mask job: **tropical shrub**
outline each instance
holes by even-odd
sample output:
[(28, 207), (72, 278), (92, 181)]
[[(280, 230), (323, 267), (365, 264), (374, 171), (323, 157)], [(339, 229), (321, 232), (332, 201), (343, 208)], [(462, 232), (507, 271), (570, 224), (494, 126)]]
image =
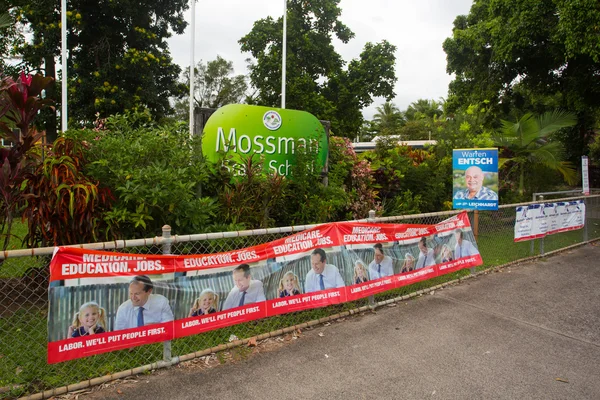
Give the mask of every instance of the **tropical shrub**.
[(527, 193), (531, 193), (531, 187), (526, 185), (527, 181), (531, 182), (539, 180), (541, 171), (547, 170), (546, 177), (551, 171), (561, 174), (565, 182), (572, 185), (576, 182), (576, 170), (573, 164), (566, 160), (564, 145), (552, 136), (562, 128), (573, 127), (577, 122), (577, 117), (572, 113), (556, 110), (543, 114), (538, 117), (528, 113), (516, 121), (509, 121), (503, 120), (501, 128), (496, 132), (495, 143), (500, 149), (499, 166), (507, 169), (506, 176), (516, 178), (518, 194), (522, 197)]
[[(234, 176), (228, 171), (219, 170), (221, 187), (216, 189), (215, 194), (218, 199), (219, 207), (219, 223), (232, 224), (247, 228), (267, 228), (277, 225), (274, 216), (278, 207), (281, 206), (288, 182), (283, 175), (264, 172), (263, 160), (255, 156), (248, 156), (243, 159), (243, 164), (239, 167), (241, 174)], [(213, 170), (217, 169), (219, 164), (213, 165)], [(218, 178), (213, 181), (219, 182)]]
[(343, 189), (347, 194), (347, 205), (345, 215), (339, 219), (356, 219), (367, 218), (369, 210), (381, 211), (381, 205), (378, 199), (378, 192), (375, 186), (375, 181), (369, 160), (363, 159), (359, 159), (356, 154), (349, 139), (332, 136), (330, 140), (329, 163), (329, 184)]
[[(323, 166), (315, 163), (316, 152), (297, 143), (296, 147), (295, 162), (288, 188), (288, 192), (285, 197), (285, 206), (280, 214), (281, 225), (309, 224), (342, 220), (347, 215), (348, 193), (336, 182), (335, 173), (327, 177), (322, 173)], [(334, 161), (330, 159), (329, 162), (330, 168)], [(329, 178), (333, 178), (331, 183)]]
[(102, 216), (110, 207), (113, 197), (109, 189), (99, 187), (99, 182), (89, 178), (81, 172), (85, 164), (84, 154), (81, 142), (69, 139), (59, 138), (54, 143), (49, 153), (34, 171), (25, 176), (23, 196), (27, 203), (22, 215), (28, 226), (28, 233), (23, 241), (30, 247), (95, 242), (101, 240), (114, 239)]
[(410, 213), (439, 211), (452, 207), (449, 201), (451, 197), (452, 161), (451, 157), (438, 158), (433, 148), (425, 149), (412, 149), (406, 146), (393, 146), (389, 144), (378, 144), (376, 150), (364, 153), (361, 157), (371, 162), (371, 168), (373, 169), (375, 182), (379, 190), (384, 215), (396, 215)]
[(216, 212), (215, 200), (201, 193), (201, 183), (207, 179), (207, 170), (201, 157), (199, 138), (190, 138), (186, 124), (178, 123), (159, 125), (153, 122), (147, 112), (129, 112), (122, 115), (116, 115), (98, 122), (99, 128), (70, 132), (66, 135), (86, 141), (89, 145), (85, 155), (90, 161), (84, 172), (110, 189), (116, 198), (112, 208), (105, 213), (104, 219), (117, 235), (124, 237), (146, 237), (153, 234), (160, 234), (163, 225), (168, 224), (179, 234), (199, 233), (206, 230)]

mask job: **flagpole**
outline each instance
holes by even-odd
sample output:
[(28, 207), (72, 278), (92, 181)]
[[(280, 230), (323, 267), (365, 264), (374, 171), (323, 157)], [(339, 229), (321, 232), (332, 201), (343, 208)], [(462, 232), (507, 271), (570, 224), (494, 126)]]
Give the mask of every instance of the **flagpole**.
[(281, 108), (285, 109), (286, 85), (286, 53), (287, 21), (287, 0), (284, 0), (283, 24), (283, 38), (282, 45), (283, 43), (282, 60), (282, 86), (281, 93), (282, 91), (281, 98)]
[(190, 63), (190, 69), (189, 73), (190, 81), (189, 108), (189, 133), (191, 139), (194, 134), (194, 65), (195, 59), (194, 55), (195, 43), (195, 0), (191, 0), (191, 27), (190, 25), (191, 33)]
[(62, 132), (64, 132), (68, 129), (67, 106), (67, 29), (66, 0), (61, 0), (61, 50), (62, 76), (61, 89), (62, 87), (61, 102), (61, 112)]

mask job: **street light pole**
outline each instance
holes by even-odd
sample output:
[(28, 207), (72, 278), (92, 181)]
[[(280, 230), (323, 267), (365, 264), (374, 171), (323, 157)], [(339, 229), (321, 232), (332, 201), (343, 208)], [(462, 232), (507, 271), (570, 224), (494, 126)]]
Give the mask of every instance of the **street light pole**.
[(66, 0), (61, 0), (61, 48), (62, 78), (61, 89), (62, 87), (61, 102), (61, 121), (62, 125), (61, 127), (63, 133), (68, 129), (67, 106), (67, 14), (66, 16), (67, 9)]
[(195, 0), (191, 0), (191, 22), (190, 26), (191, 32), (190, 64), (190, 70), (189, 74), (190, 80), (189, 109), (189, 134), (192, 139), (194, 132), (194, 64), (195, 32)]
[(283, 24), (283, 38), (282, 45), (283, 43), (282, 60), (282, 77), (281, 104), (281, 108), (285, 109), (285, 101), (286, 93), (285, 89), (286, 85), (286, 53), (287, 19), (287, 0), (284, 0)]

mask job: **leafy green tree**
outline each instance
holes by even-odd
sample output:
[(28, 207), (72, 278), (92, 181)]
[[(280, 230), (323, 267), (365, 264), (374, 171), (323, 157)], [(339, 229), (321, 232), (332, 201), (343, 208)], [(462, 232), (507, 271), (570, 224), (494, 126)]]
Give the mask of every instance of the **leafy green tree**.
[(394, 104), (389, 101), (380, 106), (376, 107), (377, 113), (374, 114), (373, 119), (374, 128), (378, 134), (389, 135), (397, 134), (398, 129), (404, 124), (403, 114), (400, 111)]
[[(176, 94), (182, 89), (177, 80), (180, 70), (178, 66), (173, 64), (166, 41), (173, 31), (181, 35), (186, 25), (183, 15), (188, 6), (188, 1), (178, 0), (165, 2), (157, 0), (92, 2), (81, 0), (68, 1), (67, 21), (68, 25), (69, 66), (69, 117), (73, 124), (90, 124), (98, 113), (102, 117), (127, 110), (149, 108), (154, 118), (159, 119), (170, 111), (169, 97)], [(32, 30), (30, 40), (15, 43), (28, 68), (43, 70), (46, 76), (56, 77), (56, 61), (60, 53), (60, 8), (58, 0), (4, 0), (5, 8), (11, 9), (23, 28)], [(51, 141), (56, 132), (56, 115), (52, 114), (45, 117), (45, 128)], [(60, 94), (56, 86), (47, 88), (46, 96), (60, 104)]]
[(441, 117), (443, 113), (442, 106), (443, 102), (437, 102), (433, 100), (420, 99), (415, 102), (412, 102), (408, 107), (404, 114), (407, 121), (413, 121), (423, 119), (429, 119), (431, 120), (437, 117)]
[(499, 161), (499, 167), (507, 166), (509, 174), (514, 169), (518, 178), (518, 191), (521, 197), (525, 191), (525, 179), (528, 172), (533, 171), (535, 166), (543, 166), (551, 170), (559, 172), (567, 183), (574, 184), (576, 180), (576, 171), (571, 163), (565, 160), (562, 143), (556, 140), (552, 140), (552, 134), (563, 128), (574, 126), (577, 122), (575, 114), (559, 111), (545, 113), (538, 118), (528, 113), (515, 122), (503, 120), (502, 125), (495, 138), (495, 144), (503, 149)]
[[(10, 10), (9, 12), (16, 24), (8, 41), (7, 45), (11, 50), (10, 55), (21, 60), (20, 65), (26, 70), (35, 71), (47, 77), (52, 78), (52, 82), (45, 88), (45, 98), (53, 100), (56, 104), (60, 104), (60, 94), (57, 90), (56, 58), (60, 56), (60, 8), (59, 3), (51, 0), (0, 0), (0, 9)], [(42, 111), (36, 121), (37, 127), (46, 131), (47, 138), (51, 143), (56, 137), (57, 125), (56, 108), (49, 108)], [(20, 33), (28, 30), (32, 33), (26, 36)]]
[(598, 40), (598, 27), (600, 23), (600, 11), (597, 0), (572, 1), (568, 0), (509, 0), (505, 1), (485, 0), (475, 0), (468, 16), (458, 16), (454, 22), (453, 36), (444, 42), (443, 47), (447, 55), (447, 72), (456, 75), (449, 88), (448, 109), (452, 112), (472, 104), (479, 105), (487, 99), (493, 108), (492, 121), (508, 116), (512, 110), (541, 112), (535, 104), (552, 99), (557, 103), (547, 108), (559, 106), (577, 114), (579, 125), (563, 139), (572, 158), (584, 151), (597, 117), (596, 113), (600, 105), (600, 84), (597, 78), (600, 73), (600, 48)]
[(431, 137), (433, 126), (433, 121), (426, 119), (419, 119), (417, 120), (409, 120), (399, 129), (398, 134), (401, 136), (402, 140), (427, 140)]
[(22, 36), (16, 28), (16, 22), (12, 14), (8, 12), (0, 14), (0, 71), (5, 75), (15, 76), (18, 71), (18, 66), (15, 66), (13, 62), (7, 62), (13, 58), (13, 44), (22, 38)]
[[(234, 75), (233, 62), (225, 60), (221, 56), (217, 56), (216, 60), (210, 61), (205, 64), (201, 61), (196, 65), (194, 73), (194, 97), (195, 107), (214, 108), (218, 108), (227, 104), (232, 104), (241, 103), (246, 95), (248, 87), (245, 75)], [(176, 114), (179, 118), (187, 120), (189, 117), (189, 69), (186, 69), (183, 74), (183, 78), (186, 86), (188, 95), (183, 97), (175, 103)]]
[(375, 186), (379, 188), (379, 196), (383, 209), (383, 215), (395, 215), (424, 212), (431, 212), (451, 208), (450, 195), (452, 188), (451, 175), (452, 158), (447, 156), (439, 158), (432, 149), (413, 149), (409, 147), (382, 143), (381, 147), (379, 141), (376, 150), (363, 153), (361, 157), (369, 161), (374, 172)]
[(469, 105), (466, 110), (451, 114), (442, 119), (438, 119), (435, 128), (435, 137), (437, 141), (436, 150), (438, 154), (451, 157), (453, 149), (468, 148), (476, 147), (480, 148), (493, 147), (492, 130), (486, 127), (485, 123), (489, 116), (489, 108), (484, 106)]
[[(372, 104), (374, 95), (390, 99), (394, 96), (393, 87), (396, 80), (394, 69), (396, 48), (385, 40), (377, 44), (367, 43), (359, 58), (346, 63), (334, 49), (333, 42), (334, 37), (347, 44), (355, 34), (339, 20), (340, 13), (339, 0), (319, 0), (315, 1), (289, 0), (287, 10), (286, 107), (310, 112), (320, 119), (331, 120), (332, 130), (348, 137), (355, 137), (363, 121), (361, 109)], [(277, 20), (269, 17), (255, 22), (252, 30), (239, 41), (243, 52), (250, 52), (255, 61), (249, 65), (251, 83), (258, 90), (254, 103), (271, 106), (281, 105), (282, 17)]]
[(89, 161), (83, 172), (90, 178), (97, 180), (110, 189), (116, 199), (111, 209), (104, 214), (104, 219), (116, 234), (126, 238), (146, 237), (150, 234), (160, 234), (162, 225), (169, 224), (176, 233), (197, 233), (207, 230), (216, 211), (215, 200), (200, 193), (200, 185), (207, 180), (207, 171), (201, 158), (199, 137), (190, 139), (186, 123), (158, 124), (153, 122), (147, 110), (143, 112), (130, 112), (109, 117), (103, 125), (103, 129), (69, 130), (67, 136), (87, 141), (88, 150), (85, 156)]

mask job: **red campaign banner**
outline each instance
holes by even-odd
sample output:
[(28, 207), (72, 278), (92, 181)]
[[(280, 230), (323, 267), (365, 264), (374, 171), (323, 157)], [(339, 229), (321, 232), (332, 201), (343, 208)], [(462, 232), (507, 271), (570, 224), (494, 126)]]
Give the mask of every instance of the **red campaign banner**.
[(352, 301), (356, 300), (396, 288), (397, 275), (381, 278), (375, 280), (364, 282), (366, 283), (352, 285), (347, 288), (348, 296), (347, 294), (348, 301)]
[(396, 283), (397, 288), (405, 286), (412, 284), (438, 276), (438, 270), (436, 266), (431, 266), (399, 275), (395, 275)]
[(92, 278), (160, 274), (175, 272), (175, 256), (153, 256), (91, 250), (69, 247), (59, 247), (52, 259), (50, 265), (50, 281), (84, 278)]
[(469, 268), (483, 264), (483, 262), (480, 254), (466, 257), (460, 259), (440, 264), (437, 267), (440, 275), (451, 273), (465, 268)]
[(267, 317), (265, 302), (259, 302), (219, 312), (176, 320), (174, 335), (177, 338), (193, 335), (250, 321)]
[(437, 233), (448, 232), (463, 228), (470, 227), (469, 219), (467, 213), (464, 211), (448, 219), (437, 224), (432, 226), (433, 233)]
[(365, 223), (348, 223), (338, 223), (337, 226), (342, 244), (370, 244), (382, 242), (391, 242), (397, 239), (394, 238), (398, 226), (403, 226), (401, 225), (379, 224)]
[(338, 223), (331, 223), (322, 225), (287, 237), (270, 242), (266, 244), (268, 256), (271, 258), (308, 252), (318, 248), (325, 248), (340, 245)]
[(309, 309), (317, 308), (342, 303), (348, 301), (347, 299), (345, 287), (330, 289), (323, 291), (313, 292), (300, 295), (285, 297), (271, 300), (267, 300), (267, 316), (271, 316)]
[[(51, 263), (48, 362), (53, 363), (201, 333), (271, 316), (332, 305), (355, 300), (480, 264), (483, 260), (475, 247), (466, 211), (435, 225), (344, 223), (325, 224), (269, 243), (238, 250), (213, 254), (176, 256), (127, 254), (70, 248), (59, 248)], [(142, 328), (115, 330), (117, 311), (126, 303), (141, 307), (146, 305), (141, 301), (150, 301), (147, 317), (168, 314), (174, 321), (148, 325)], [(407, 265), (421, 269), (374, 278), (370, 270), (371, 280), (355, 285), (357, 269), (362, 264), (363, 271), (374, 257), (376, 242), (385, 244), (379, 248), (385, 259), (393, 258), (396, 272)], [(331, 273), (325, 280), (328, 285), (333, 279), (338, 288), (309, 292), (308, 279), (317, 272), (319, 257)], [(246, 300), (254, 295), (253, 303), (219, 312), (228, 294), (248, 290)], [(108, 332), (64, 339), (70, 324), (81, 327), (99, 323)], [(76, 305), (74, 300), (80, 289), (92, 301)], [(295, 295), (279, 298), (285, 278), (290, 289)], [(209, 314), (187, 317), (201, 308)], [(134, 277), (131, 281), (109, 279), (116, 277)], [(426, 241), (416, 243), (415, 239), (427, 237)]]
[(214, 268), (219, 268), (232, 266), (236, 266), (243, 263), (252, 263), (267, 259), (268, 255), (269, 243), (265, 244), (228, 252), (216, 253), (208, 255), (190, 255), (180, 256), (175, 259), (175, 268), (178, 272), (187, 271), (204, 270)]
[(76, 338), (72, 338), (48, 343), (48, 363), (52, 364), (103, 353), (115, 351), (148, 344), (165, 341), (172, 340), (174, 336), (173, 321), (163, 323), (155, 324), (139, 328), (135, 328), (111, 332), (99, 333)]

